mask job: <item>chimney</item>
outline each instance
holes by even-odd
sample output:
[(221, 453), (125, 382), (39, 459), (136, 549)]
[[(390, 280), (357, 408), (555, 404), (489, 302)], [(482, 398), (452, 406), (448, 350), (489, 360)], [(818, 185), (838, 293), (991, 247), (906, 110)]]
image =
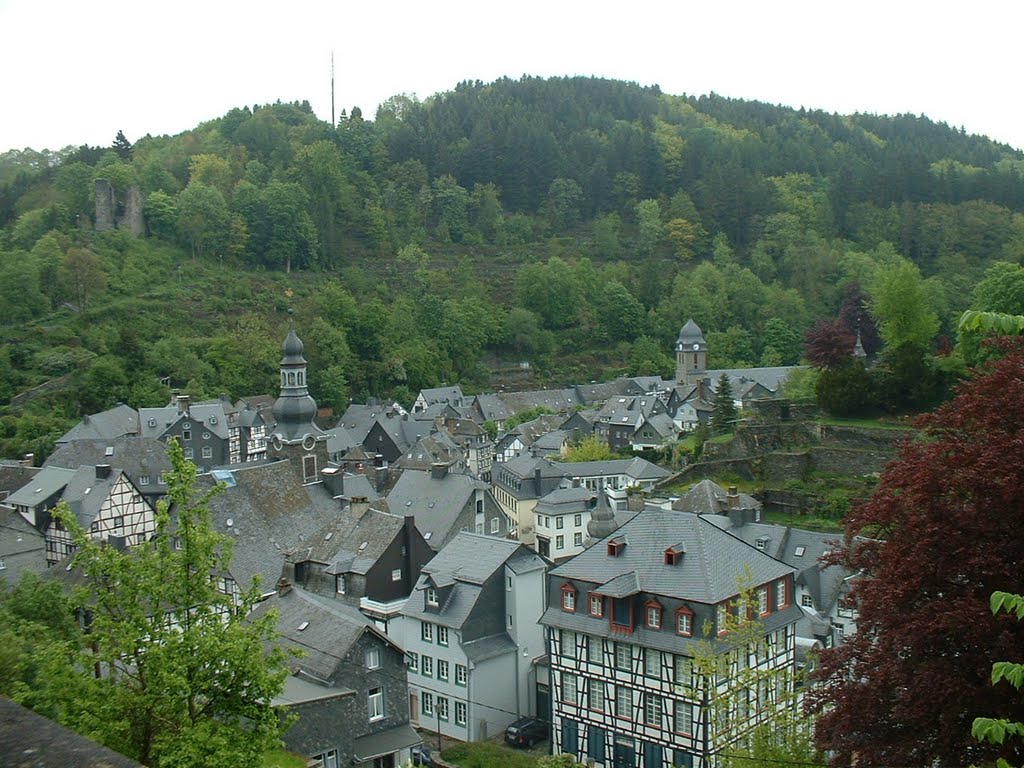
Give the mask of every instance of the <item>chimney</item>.
[(729, 486), (726, 497), (727, 506), (730, 510), (739, 508), (739, 500), (740, 502), (738, 491), (736, 486)]
[(373, 466), (376, 468), (384, 468), (384, 458), (382, 454), (378, 453), (373, 456)]
[(368, 498), (360, 496), (351, 497), (350, 506), (350, 510), (354, 519), (360, 519), (365, 515), (369, 508)]
[(431, 479), (442, 479), (448, 474), (448, 466), (443, 463), (437, 462), (431, 464)]
[(187, 414), (189, 413), (190, 401), (190, 396), (186, 394), (187, 395), (177, 395), (177, 406), (180, 413)]
[(539, 497), (542, 495), (541, 482), (542, 484), (542, 470), (540, 466), (537, 466), (534, 471), (535, 491), (536, 496)]
[(95, 479), (102, 480), (109, 478), (111, 474), (111, 466), (108, 464), (100, 464), (95, 466)]
[(22, 461), (20, 462), (21, 466), (25, 467), (29, 467), (33, 466), (34, 462), (34, 453), (26, 453), (23, 457)]
[(337, 497), (344, 494), (344, 471), (338, 467), (325, 467), (321, 472), (323, 483), (332, 497)]
[(696, 383), (697, 387), (697, 398), (703, 401), (704, 397), (704, 388), (702, 379), (698, 379)]
[(282, 576), (277, 583), (276, 590), (279, 597), (286, 595), (292, 588), (292, 584), (288, 580), (288, 579)]

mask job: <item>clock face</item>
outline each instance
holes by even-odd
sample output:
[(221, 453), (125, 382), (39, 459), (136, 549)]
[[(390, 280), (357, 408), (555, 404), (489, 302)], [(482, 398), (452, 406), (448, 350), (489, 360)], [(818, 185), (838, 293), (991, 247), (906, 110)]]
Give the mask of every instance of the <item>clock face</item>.
[(700, 347), (699, 343), (694, 343), (693, 345), (693, 349), (694, 351), (698, 351)]

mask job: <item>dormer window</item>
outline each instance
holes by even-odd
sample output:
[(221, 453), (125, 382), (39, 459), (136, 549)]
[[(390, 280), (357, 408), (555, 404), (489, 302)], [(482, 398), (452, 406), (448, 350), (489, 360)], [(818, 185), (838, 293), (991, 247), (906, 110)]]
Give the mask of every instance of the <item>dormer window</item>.
[(669, 565), (677, 565), (681, 563), (686, 550), (682, 544), (677, 544), (666, 549), (664, 555), (664, 564)]
[(570, 584), (566, 584), (561, 587), (562, 599), (562, 610), (570, 612), (575, 612), (576, 608), (576, 598), (577, 590)]
[(765, 550), (769, 541), (769, 538), (763, 536), (756, 539), (756, 546), (758, 550)]
[(625, 539), (621, 538), (614, 538), (609, 540), (607, 546), (607, 554), (611, 557), (617, 557), (623, 554), (626, 543)]
[(717, 605), (716, 617), (717, 629), (717, 634), (721, 636), (727, 633), (728, 629), (727, 622), (728, 622), (729, 608), (728, 603), (721, 603)]
[(645, 623), (647, 628), (657, 630), (661, 629), (662, 623), (662, 606), (656, 601), (651, 600), (645, 604)]
[(758, 589), (758, 611), (760, 616), (766, 616), (769, 612), (769, 603), (768, 586), (763, 586)]
[(786, 579), (781, 579), (775, 582), (775, 606), (776, 610), (781, 610), (789, 606), (788, 584)]
[(429, 586), (426, 590), (426, 602), (428, 606), (438, 607), (439, 604), (438, 593), (437, 589)]
[(593, 594), (589, 596), (589, 614), (594, 617), (603, 617), (604, 613), (604, 600), (603, 596)]
[(693, 633), (693, 612), (688, 608), (684, 606), (676, 610), (676, 633), (682, 636), (691, 637)]

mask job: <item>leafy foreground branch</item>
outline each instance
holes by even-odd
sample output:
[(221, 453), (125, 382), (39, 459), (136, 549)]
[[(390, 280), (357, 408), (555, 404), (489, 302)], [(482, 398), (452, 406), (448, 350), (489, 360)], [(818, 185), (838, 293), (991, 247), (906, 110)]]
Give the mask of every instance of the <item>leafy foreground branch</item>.
[(212, 530), (207, 502), (219, 489), (197, 496), (195, 492), (196, 469), (173, 441), (168, 448), (173, 468), (167, 477), (169, 497), (158, 505), (156, 532), (151, 540), (126, 551), (92, 540), (66, 507), (56, 514), (72, 535), (77, 550), (72, 564), (85, 585), (77, 587), (72, 601), (86, 628), (78, 648), (55, 644), (33, 689), (24, 692), (27, 703), (108, 747), (151, 766), (257, 765), (263, 752), (279, 745), (284, 723), (269, 702), (282, 689), (286, 671), (282, 650), (266, 650), (274, 637), (276, 616), (269, 614), (254, 622), (245, 619), (259, 596), (258, 584), (240, 592), (228, 576), (232, 543)]

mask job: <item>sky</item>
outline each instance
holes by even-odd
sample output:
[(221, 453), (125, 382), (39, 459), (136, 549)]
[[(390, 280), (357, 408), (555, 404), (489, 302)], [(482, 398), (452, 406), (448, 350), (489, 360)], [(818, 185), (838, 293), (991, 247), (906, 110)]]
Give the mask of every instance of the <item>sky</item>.
[(330, 67), (334, 56), (336, 109), (358, 107), (371, 119), (381, 101), (403, 92), (424, 99), (466, 80), (577, 75), (604, 77), (660, 86), (665, 93), (699, 95), (706, 93), (840, 113), (917, 114), (1024, 149), (1024, 106), (1020, 101), (1020, 31), (1024, 23), (1024, 4), (1014, 0), (845, 2), (698, 0), (620, 3), (568, 0), (390, 2), (182, 0), (173, 2), (90, 0), (0, 0), (0, 150), (111, 144), (119, 129), (133, 142), (143, 135), (177, 134), (243, 105), (308, 100), (321, 120), (331, 117)]

